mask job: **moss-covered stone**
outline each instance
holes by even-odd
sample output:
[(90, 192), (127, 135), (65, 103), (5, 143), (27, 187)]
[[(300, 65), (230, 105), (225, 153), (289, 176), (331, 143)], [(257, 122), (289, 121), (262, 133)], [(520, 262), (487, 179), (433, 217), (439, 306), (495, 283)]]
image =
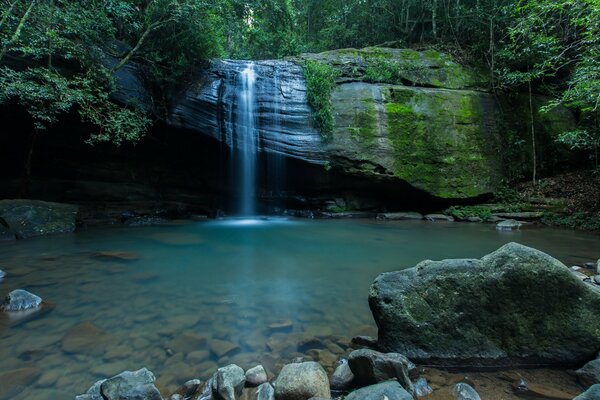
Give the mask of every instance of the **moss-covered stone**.
[(416, 362), (442, 366), (468, 365), (472, 367), (489, 366), (576, 365), (594, 356), (600, 349), (600, 293), (574, 276), (565, 265), (544, 253), (515, 243), (511, 243), (480, 259), (425, 261), (408, 270), (383, 274), (376, 279), (371, 289), (369, 303), (379, 329), (378, 345), (384, 351), (400, 352)]

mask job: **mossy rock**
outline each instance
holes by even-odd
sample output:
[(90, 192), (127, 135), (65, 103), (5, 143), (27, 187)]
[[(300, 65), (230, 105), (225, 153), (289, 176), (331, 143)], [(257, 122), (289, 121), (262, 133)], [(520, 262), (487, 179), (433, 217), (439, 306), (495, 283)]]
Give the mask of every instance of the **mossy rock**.
[(0, 219), (7, 229), (18, 238), (23, 239), (38, 236), (60, 233), (74, 232), (76, 226), (76, 219), (78, 211), (78, 207), (74, 205), (47, 202), (31, 200), (0, 200)]
[(575, 277), (565, 265), (543, 252), (514, 243), (510, 243), (481, 259), (463, 259), (422, 262), (415, 267), (402, 271), (386, 273), (377, 277), (370, 290), (369, 303), (379, 329), (378, 344), (382, 351), (399, 352), (415, 362), (435, 366), (472, 368), (556, 365), (566, 367), (579, 365), (595, 356), (600, 349), (600, 292)]

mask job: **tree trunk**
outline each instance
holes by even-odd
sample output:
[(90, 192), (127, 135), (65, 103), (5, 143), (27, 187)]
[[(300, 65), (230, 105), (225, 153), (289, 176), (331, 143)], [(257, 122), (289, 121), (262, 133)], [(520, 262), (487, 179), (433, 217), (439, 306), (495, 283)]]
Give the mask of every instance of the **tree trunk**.
[(32, 162), (35, 144), (39, 133), (39, 129), (35, 127), (31, 135), (30, 140), (25, 159), (20, 191), (18, 197), (20, 198), (24, 198), (28, 196), (30, 187), (31, 179)]
[(532, 180), (534, 187), (537, 183), (537, 166), (536, 143), (535, 133), (534, 118), (534, 113), (532, 95), (531, 77), (529, 75), (528, 80), (529, 99), (530, 117), (531, 130), (532, 150), (532, 164), (533, 168), (532, 175)]
[(437, 9), (438, 3), (437, 5), (437, 0), (432, 0), (432, 30), (433, 36), (436, 40), (438, 35), (437, 32)]

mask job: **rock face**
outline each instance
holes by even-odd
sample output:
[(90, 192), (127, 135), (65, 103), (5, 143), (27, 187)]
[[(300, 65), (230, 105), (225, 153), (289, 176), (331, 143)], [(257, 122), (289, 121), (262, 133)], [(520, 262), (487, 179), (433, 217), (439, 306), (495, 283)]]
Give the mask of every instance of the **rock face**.
[(330, 389), (328, 377), (321, 365), (315, 362), (303, 362), (285, 365), (280, 372), (277, 379), (274, 383), (275, 391), (275, 397), (279, 400), (306, 400), (312, 397), (317, 397), (330, 398)]
[(357, 390), (349, 394), (344, 400), (379, 400), (383, 399), (394, 400), (413, 400), (412, 395), (402, 388), (398, 382), (394, 381), (389, 381), (365, 387)]
[(356, 383), (360, 386), (365, 386), (374, 384), (392, 379), (397, 379), (400, 384), (408, 391), (412, 393), (414, 390), (413, 385), (409, 377), (409, 371), (416, 367), (407, 358), (400, 354), (396, 353), (390, 353), (386, 354), (367, 349), (360, 349), (352, 352), (349, 356), (349, 365), (355, 378)]
[[(521, 113), (528, 101), (526, 95), (500, 99), (480, 89), (488, 87), (484, 73), (458, 65), (450, 56), (432, 50), (423, 52), (405, 49), (368, 48), (336, 50), (318, 54), (305, 54), (289, 61), (261, 61), (253, 63), (256, 81), (255, 95), (259, 104), (258, 131), (260, 151), (298, 159), (309, 163), (325, 165), (343, 173), (398, 185), (406, 184), (439, 198), (468, 198), (492, 192), (501, 177), (502, 166), (498, 154), (502, 145), (500, 132), (506, 120), (514, 132), (527, 132)], [(229, 147), (236, 146), (234, 132), (238, 118), (235, 97), (241, 71), (249, 67), (247, 62), (226, 60), (213, 62), (210, 68), (195, 79), (195, 84), (173, 101), (174, 105), (168, 118), (169, 125), (197, 131), (216, 139)], [(340, 73), (332, 98), (335, 132), (325, 141), (312, 123), (312, 111), (307, 103), (306, 84), (300, 64), (306, 60), (315, 60), (331, 66)], [(542, 134), (550, 134), (573, 125), (573, 117), (563, 108), (539, 117), (535, 127)], [(393, 82), (381, 81), (382, 69), (396, 76)], [(541, 105), (548, 100), (536, 97), (535, 106)]]
[(100, 386), (100, 392), (104, 400), (163, 400), (158, 389), (154, 386), (155, 376), (148, 370), (144, 368), (134, 372), (126, 371), (103, 382)]
[(586, 391), (580, 395), (574, 398), (573, 400), (600, 400), (600, 384), (597, 384), (592, 386)]
[(371, 287), (369, 303), (379, 329), (378, 340), (380, 350), (400, 352), (418, 363), (442, 366), (471, 365), (474, 369), (478, 366), (523, 366), (535, 364), (573, 366), (593, 358), (600, 348), (600, 320), (596, 317), (600, 311), (600, 293), (576, 278), (564, 264), (544, 253), (515, 243), (510, 243), (481, 259), (465, 259), (421, 262), (415, 268), (379, 275)]
[(600, 384), (600, 358), (595, 358), (597, 359), (591, 361), (586, 364), (581, 368), (576, 371), (577, 376), (580, 382), (586, 387), (591, 386), (595, 384)]
[[(1, 307), (5, 311), (13, 312), (16, 311), (23, 311), (28, 310), (35, 309), (41, 306), (42, 300), (39, 296), (33, 294), (25, 290), (20, 289), (16, 289), (9, 293), (6, 297)], [(1, 270), (0, 279), (4, 276)]]
[(22, 239), (37, 236), (59, 233), (73, 232), (76, 227), (76, 219), (78, 210), (77, 206), (71, 205), (30, 200), (0, 200), (0, 220), (4, 221), (9, 230), (18, 238)]

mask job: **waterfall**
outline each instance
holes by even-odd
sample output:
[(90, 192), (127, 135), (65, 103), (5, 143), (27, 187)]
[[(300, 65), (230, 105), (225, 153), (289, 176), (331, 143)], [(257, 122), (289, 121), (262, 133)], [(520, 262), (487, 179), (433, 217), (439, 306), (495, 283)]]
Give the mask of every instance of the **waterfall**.
[[(269, 195), (274, 201), (274, 206), (278, 206), (277, 202), (282, 198), (285, 190), (285, 160), (280, 149), (272, 145), (275, 151), (268, 152), (267, 163), (267, 186), (269, 190)], [(272, 92), (271, 94), (272, 98), (271, 130), (278, 134), (282, 131), (282, 117), (285, 113), (285, 103), (281, 89), (280, 73), (278, 68), (274, 65)]]
[(236, 94), (237, 116), (233, 140), (233, 169), (235, 176), (234, 181), (239, 188), (240, 198), (236, 212), (241, 216), (251, 216), (256, 214), (256, 178), (257, 146), (256, 111), (257, 104), (255, 96), (255, 88), (256, 78), (254, 64), (249, 62), (239, 75), (238, 90)]

